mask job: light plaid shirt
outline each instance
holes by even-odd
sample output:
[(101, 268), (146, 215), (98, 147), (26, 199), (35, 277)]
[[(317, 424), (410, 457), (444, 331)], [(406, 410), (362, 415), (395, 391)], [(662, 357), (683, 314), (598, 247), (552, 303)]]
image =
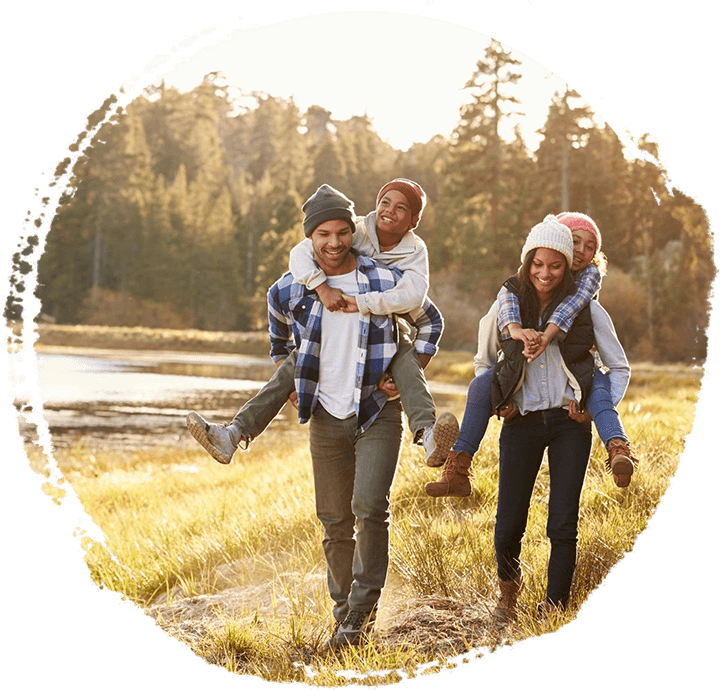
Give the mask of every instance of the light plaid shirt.
[[(576, 316), (590, 301), (600, 288), (601, 275), (596, 265), (590, 264), (575, 275), (576, 292), (566, 297), (556, 308), (548, 321), (558, 326), (564, 334), (557, 336), (561, 338), (569, 331)], [(510, 339), (510, 334), (507, 328), (510, 323), (521, 323), (520, 311), (518, 298), (503, 286), (498, 294), (498, 326), (502, 340)]]
[[(285, 359), (292, 350), (299, 350), (295, 373), (295, 384), (298, 397), (298, 415), (300, 423), (305, 423), (310, 419), (318, 401), (321, 327), (323, 306), (316, 293), (295, 281), (292, 274), (288, 271), (268, 290), (268, 316), (271, 347), (270, 354), (274, 362)], [(354, 395), (355, 409), (359, 427), (362, 432), (369, 427), (383, 408), (388, 397), (376, 387), (397, 351), (398, 331), (395, 316), (360, 314)], [(405, 317), (418, 329), (414, 344), (418, 354), (434, 355), (443, 330), (443, 321), (440, 312), (430, 300), (426, 299), (422, 306)], [(356, 255), (357, 266), (356, 273), (360, 293), (390, 290), (402, 277), (402, 272), (361, 255)]]

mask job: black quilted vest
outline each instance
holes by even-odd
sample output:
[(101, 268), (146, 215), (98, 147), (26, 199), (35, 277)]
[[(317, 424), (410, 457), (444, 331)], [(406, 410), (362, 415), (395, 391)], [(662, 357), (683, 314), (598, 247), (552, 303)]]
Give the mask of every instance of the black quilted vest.
[[(581, 391), (580, 407), (584, 409), (585, 404), (592, 380), (594, 369), (594, 360), (591, 350), (595, 343), (593, 327), (589, 304), (577, 316), (565, 338), (559, 342), (560, 352), (564, 362), (579, 384)], [(492, 408), (497, 413), (497, 409), (509, 401), (523, 377), (526, 361), (522, 353), (524, 346), (522, 341), (509, 339), (500, 341), (504, 356), (496, 365), (492, 380), (491, 394)], [(540, 327), (533, 323), (525, 300), (521, 300), (520, 305), (522, 324), (523, 328), (534, 328), (538, 330), (544, 330), (554, 310), (566, 295), (562, 293), (553, 299), (542, 314)], [(505, 287), (515, 295), (519, 294), (519, 283), (517, 277), (513, 276), (504, 283)]]

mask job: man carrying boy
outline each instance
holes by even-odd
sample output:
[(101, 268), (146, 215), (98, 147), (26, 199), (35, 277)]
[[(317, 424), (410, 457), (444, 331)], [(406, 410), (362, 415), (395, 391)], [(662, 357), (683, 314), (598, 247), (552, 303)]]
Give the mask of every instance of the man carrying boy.
[[(359, 311), (364, 316), (410, 315), (423, 304), (427, 294), (429, 279), (427, 246), (414, 232), (420, 220), (426, 203), (426, 196), (421, 186), (411, 180), (397, 178), (384, 185), (377, 194), (376, 210), (365, 216), (354, 219), (356, 229), (352, 236), (352, 247), (354, 251), (400, 270), (403, 276), (393, 288), (383, 291), (374, 290), (352, 297), (328, 285), (324, 271), (317, 261), (309, 238), (294, 247), (290, 255), (290, 270), (296, 281), (310, 290), (314, 290), (327, 311)], [(445, 412), (436, 420), (435, 406), (423, 373), (430, 359), (409, 337), (404, 323), (413, 319), (409, 317), (399, 322), (401, 334), (397, 355), (381, 385), (390, 398), (400, 395), (414, 441), (424, 445), (427, 465), (433, 467), (442, 465), (458, 433), (459, 425), (453, 413)], [(290, 396), (293, 406), (297, 403), (293, 386), (296, 352), (292, 352), (284, 362), (277, 362), (278, 370), (266, 386), (239, 411), (228, 425), (208, 423), (194, 411), (188, 418), (188, 427), (200, 444), (219, 462), (229, 463), (237, 447), (247, 448), (252, 439), (258, 436), (279, 412)]]
[[(302, 285), (288, 272), (268, 290), (268, 308), (271, 354), (276, 363), (297, 352), (294, 373), (299, 423), (310, 422), (309, 437), (315, 487), (316, 513), (323, 526), (328, 588), (334, 603), (335, 630), (328, 647), (360, 643), (373, 625), (377, 603), (384, 585), (388, 566), (389, 494), (399, 456), (402, 434), (401, 402), (389, 399), (382, 389), (384, 376), (397, 350), (397, 325), (394, 317), (382, 317), (325, 309), (316, 292)], [(400, 272), (354, 252), (351, 247), (355, 227), (352, 202), (334, 188), (324, 185), (303, 204), (305, 234), (311, 239), (315, 261), (327, 277), (328, 285), (351, 297), (391, 290), (403, 278)], [(415, 346), (422, 355), (433, 356), (442, 331), (442, 320), (436, 308), (426, 299), (421, 307), (410, 314), (417, 329)]]

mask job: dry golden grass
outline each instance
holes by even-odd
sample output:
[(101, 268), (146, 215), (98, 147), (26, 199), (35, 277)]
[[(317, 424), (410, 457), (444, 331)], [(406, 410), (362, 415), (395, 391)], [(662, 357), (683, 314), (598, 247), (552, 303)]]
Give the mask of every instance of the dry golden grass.
[[(569, 611), (540, 621), (534, 607), (543, 598), (548, 546), (545, 531), (546, 468), (540, 473), (522, 552), (527, 585), (520, 598), (518, 621), (501, 635), (491, 627), (489, 617), (496, 595), (492, 534), (496, 493), (499, 422), (493, 420), (474, 463), (473, 495), (466, 499), (435, 500), (426, 496), (422, 487), (440, 472), (424, 466), (420, 449), (405, 442), (392, 494), (391, 571), (381, 604), (377, 632), (369, 645), (334, 658), (319, 653), (330, 629), (330, 604), (325, 588), (320, 526), (315, 518), (309, 452), (301, 434), (289, 437), (270, 429), (228, 466), (219, 466), (200, 449), (170, 448), (138, 453), (109, 452), (90, 455), (82, 446), (57, 452), (60, 468), (107, 539), (108, 551), (96, 543), (88, 546), (87, 563), (94, 581), (128, 596), (208, 662), (277, 682), (297, 681), (322, 686), (347, 684), (346, 669), (363, 674), (362, 684), (381, 685), (436, 671), (454, 663), (454, 655), (490, 653), (498, 644), (546, 633), (570, 622), (588, 596), (627, 553), (649, 521), (668, 486), (682, 453), (683, 439), (691, 431), (701, 372), (690, 367), (638, 365), (619, 412), (642, 463), (628, 490), (617, 489), (604, 469), (604, 452), (596, 438), (582, 500), (578, 564)], [(469, 355), (447, 354), (433, 363), (431, 375), (453, 380), (467, 376)], [(35, 469), (42, 471), (42, 457), (33, 458)]]

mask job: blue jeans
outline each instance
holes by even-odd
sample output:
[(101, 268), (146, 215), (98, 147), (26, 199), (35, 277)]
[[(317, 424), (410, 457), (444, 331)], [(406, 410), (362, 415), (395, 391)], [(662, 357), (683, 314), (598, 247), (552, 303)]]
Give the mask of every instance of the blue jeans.
[(466, 400), (466, 404), (457, 440), (453, 447), (454, 452), (466, 451), (472, 458), (478, 450), (493, 412), (491, 405), (491, 384), (494, 367), (473, 379), (469, 385)]
[(334, 602), (333, 614), (336, 620), (342, 621), (350, 609), (366, 612), (371, 611), (377, 603), (386, 579), (389, 557), (389, 495), (399, 456), (402, 436), (402, 414), (399, 400), (387, 402), (373, 424), (364, 433), (358, 432), (356, 416), (340, 421), (318, 405), (310, 421), (310, 442), (315, 488), (316, 512), (324, 530), (323, 547), (327, 565), (327, 578), (329, 593)]
[[(493, 413), (491, 405), (491, 383), (494, 367), (471, 380), (468, 390), (465, 409), (457, 441), (452, 448), (456, 452), (464, 451), (473, 456), (477, 452)], [(627, 442), (629, 441), (610, 394), (610, 376), (595, 368), (591, 386), (586, 403), (586, 408), (595, 423), (598, 434), (606, 447), (611, 439), (619, 438)]]
[(520, 571), (520, 553), (527, 522), (531, 497), (544, 452), (547, 447), (550, 478), (550, 488), (546, 532), (551, 544), (551, 548), (547, 571), (546, 601), (567, 606), (576, 562), (579, 504), (592, 444), (591, 422), (579, 424), (569, 417), (567, 410), (556, 408), (519, 415), (503, 423), (500, 440), (499, 477), (498, 499), (494, 537), (498, 575), (501, 580), (512, 580)]
[(618, 438), (628, 443), (628, 439), (618, 413), (613, 403), (610, 392), (610, 376), (596, 368), (594, 372), (593, 379), (586, 403), (586, 410), (592, 416), (597, 432), (606, 447), (611, 439)]

